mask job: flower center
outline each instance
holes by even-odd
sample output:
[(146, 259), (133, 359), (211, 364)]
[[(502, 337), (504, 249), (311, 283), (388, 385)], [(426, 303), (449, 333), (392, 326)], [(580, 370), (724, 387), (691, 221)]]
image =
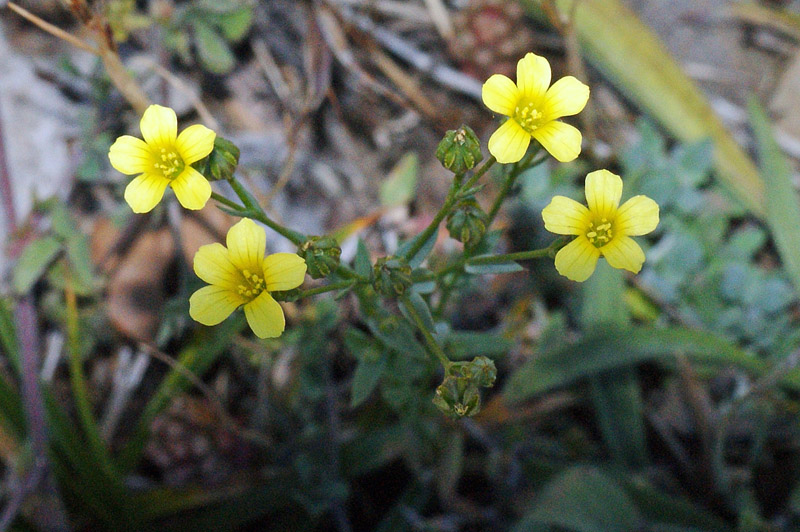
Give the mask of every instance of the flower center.
[(609, 243), (613, 239), (612, 223), (607, 218), (603, 218), (598, 222), (591, 222), (587, 230), (586, 236), (590, 243), (597, 248), (600, 248)]
[(266, 283), (262, 277), (246, 269), (241, 271), (244, 283), (238, 285), (238, 294), (250, 300), (252, 300), (264, 291)]
[(155, 154), (155, 168), (157, 172), (162, 174), (166, 178), (171, 180), (177, 178), (184, 169), (185, 165), (184, 161), (174, 149), (160, 148), (160, 151)]
[(515, 109), (513, 117), (514, 119), (526, 132), (531, 133), (539, 127), (542, 123), (543, 113), (536, 108), (532, 102), (519, 102)]

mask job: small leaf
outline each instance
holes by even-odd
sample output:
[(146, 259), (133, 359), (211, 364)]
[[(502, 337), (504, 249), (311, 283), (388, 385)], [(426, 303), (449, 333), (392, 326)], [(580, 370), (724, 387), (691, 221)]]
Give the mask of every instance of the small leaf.
[(357, 274), (363, 277), (370, 278), (372, 274), (372, 265), (370, 259), (369, 253), (363, 240), (358, 238), (356, 254), (354, 260), (354, 269)]
[(360, 360), (354, 372), (351, 387), (351, 394), (350, 407), (354, 408), (360, 405), (372, 393), (379, 383), (386, 366), (386, 356), (381, 356), (375, 361), (369, 361), (365, 359)]
[(413, 198), (415, 194), (419, 170), (419, 159), (416, 153), (411, 152), (404, 155), (391, 171), (385, 180), (381, 183), (379, 196), (382, 205), (389, 207), (408, 204)]
[[(409, 301), (421, 318), (425, 327), (431, 332), (435, 332), (435, 326), (431, 312), (425, 300), (418, 293), (412, 292), (407, 296)], [(405, 309), (401, 306), (404, 316), (405, 314)], [(413, 323), (413, 321), (407, 315), (406, 317)]]
[(33, 241), (23, 251), (14, 267), (12, 281), (14, 288), (17, 293), (27, 293), (31, 288), (42, 276), (52, 262), (63, 248), (61, 242), (53, 236), (47, 236)]
[(198, 55), (203, 65), (208, 71), (218, 74), (223, 74), (232, 70), (235, 64), (235, 59), (225, 39), (212, 28), (205, 23), (199, 20), (195, 20), (193, 24), (195, 33), (195, 41), (197, 48)]
[[(434, 247), (438, 234), (438, 226), (431, 234), (418, 251), (413, 257), (408, 257), (407, 262), (413, 268), (419, 267)], [(396, 255), (401, 256), (405, 256), (405, 254), (412, 246), (419, 239), (423, 236), (423, 232), (410, 239), (399, 246)]]
[(253, 12), (252, 8), (246, 7), (219, 16), (216, 21), (226, 38), (231, 41), (238, 41), (246, 35), (251, 26)]

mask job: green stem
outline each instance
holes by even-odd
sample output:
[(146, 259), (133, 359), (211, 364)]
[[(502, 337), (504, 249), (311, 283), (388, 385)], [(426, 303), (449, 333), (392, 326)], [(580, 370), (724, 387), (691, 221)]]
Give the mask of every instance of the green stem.
[(255, 199), (243, 186), (235, 177), (228, 181), (234, 191), (248, 210), (241, 215), (254, 219), (263, 223), (295, 244), (298, 245), (306, 240), (306, 236), (283, 226), (272, 220), (268, 216)]
[(350, 287), (358, 282), (357, 280), (345, 280), (314, 288), (302, 291), (298, 295), (298, 299), (328, 292)]
[(472, 258), (467, 261), (473, 265), (500, 264), (521, 260), (526, 260), (550, 256), (554, 256), (555, 252), (559, 250), (565, 244), (567, 239), (563, 238), (559, 238), (550, 245), (545, 248), (520, 252), (505, 254)]
[(483, 165), (476, 170), (473, 174), (471, 178), (467, 181), (463, 188), (468, 189), (475, 185), (475, 184), (496, 162), (495, 156), (490, 156), (483, 164)]
[(211, 198), (224, 205), (232, 209), (241, 211), (247, 208), (215, 192), (212, 192)]
[(422, 334), (429, 349), (438, 359), (447, 372), (452, 363), (448, 358), (433, 336), (432, 332), (426, 327), (423, 320), (407, 297), (403, 297), (401, 301), (406, 311)]

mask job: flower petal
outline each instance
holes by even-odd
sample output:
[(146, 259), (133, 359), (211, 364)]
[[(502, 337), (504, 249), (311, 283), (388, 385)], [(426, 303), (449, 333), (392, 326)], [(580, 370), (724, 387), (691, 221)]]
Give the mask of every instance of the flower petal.
[(242, 275), (231, 262), (229, 259), (227, 250), (220, 242), (201, 246), (195, 254), (193, 263), (194, 271), (198, 277), (209, 284), (229, 289), (235, 292), (242, 281)]
[(561, 117), (574, 115), (583, 110), (588, 100), (590, 91), (588, 86), (584, 84), (574, 77), (568, 76), (557, 80), (546, 92), (543, 105), (543, 113), (548, 119), (553, 120)]
[(631, 238), (627, 236), (617, 236), (599, 250), (605, 258), (609, 264), (615, 268), (627, 270), (637, 274), (641, 269), (642, 265), (645, 260), (645, 256), (640, 246)]
[(499, 163), (511, 163), (518, 162), (525, 154), (530, 143), (530, 134), (520, 127), (515, 120), (510, 118), (495, 131), (490, 138), (488, 144), (489, 151), (496, 159)]
[(589, 173), (586, 178), (585, 183), (585, 191), (588, 207), (597, 217), (611, 219), (616, 211), (621, 197), (623, 185), (620, 177), (607, 170), (603, 169)]
[(517, 85), (522, 95), (534, 102), (538, 102), (545, 94), (550, 83), (551, 77), (551, 71), (549, 63), (545, 58), (529, 52), (518, 62), (517, 69)]
[(226, 240), (230, 260), (238, 270), (247, 270), (252, 273), (262, 272), (263, 263), (266, 246), (266, 234), (264, 229), (248, 218), (244, 218), (229, 229)]
[(272, 338), (280, 336), (285, 327), (285, 320), (282, 308), (266, 290), (253, 300), (245, 305), (244, 309), (247, 321), (254, 333), (260, 338)]
[(212, 191), (210, 183), (205, 177), (192, 167), (186, 166), (182, 173), (175, 179), (170, 182), (179, 202), (184, 208), (192, 210), (198, 210), (203, 208), (211, 196)]
[(498, 74), (494, 74), (483, 84), (482, 93), (482, 98), (485, 105), (492, 111), (508, 116), (513, 114), (520, 95), (520, 91), (511, 79), (503, 75)]
[(561, 162), (568, 162), (574, 160), (580, 154), (582, 138), (580, 131), (576, 128), (568, 124), (557, 121), (551, 121), (533, 131), (532, 136), (555, 158)]
[(271, 292), (276, 291), (290, 290), (299, 286), (303, 283), (306, 271), (306, 264), (303, 258), (293, 253), (277, 253), (268, 256), (264, 259), (263, 264), (264, 279), (266, 284), (266, 289)]
[(600, 251), (596, 248), (587, 240), (585, 236), (579, 236), (556, 253), (555, 262), (555, 267), (560, 274), (571, 280), (579, 282), (585, 281), (593, 272), (596, 266), (597, 261), (600, 256)]
[(175, 112), (170, 108), (157, 105), (150, 105), (145, 111), (140, 123), (140, 128), (145, 141), (155, 148), (168, 147), (174, 145), (177, 135), (177, 118)]
[(153, 169), (155, 163), (150, 149), (144, 141), (138, 138), (129, 135), (119, 136), (109, 150), (109, 159), (112, 166), (118, 171), (124, 174), (131, 174), (144, 173)]
[(213, 149), (216, 133), (212, 130), (200, 124), (195, 124), (184, 129), (178, 136), (176, 140), (176, 146), (178, 153), (186, 165), (191, 164), (202, 159), (211, 153)]
[(192, 319), (202, 324), (209, 326), (217, 325), (227, 318), (233, 311), (245, 302), (239, 295), (225, 288), (217, 286), (206, 286), (193, 293), (189, 300), (190, 306), (189, 312)]
[(152, 174), (143, 174), (132, 180), (127, 186), (124, 193), (124, 198), (131, 208), (136, 213), (146, 213), (153, 209), (161, 199), (167, 186), (171, 182), (163, 176)]
[(542, 214), (545, 224), (545, 229), (553, 233), (563, 235), (578, 235), (584, 233), (590, 221), (590, 213), (587, 207), (569, 198), (562, 196), (555, 196), (547, 206), (543, 209)]
[(659, 207), (657, 203), (648, 196), (638, 195), (628, 200), (620, 206), (615, 219), (615, 227), (619, 234), (623, 235), (634, 236), (643, 235), (649, 233), (655, 229), (659, 222)]

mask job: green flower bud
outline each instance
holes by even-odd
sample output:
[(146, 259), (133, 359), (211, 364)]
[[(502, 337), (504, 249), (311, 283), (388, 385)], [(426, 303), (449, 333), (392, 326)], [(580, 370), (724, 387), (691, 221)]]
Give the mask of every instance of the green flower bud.
[(463, 243), (467, 248), (471, 248), (479, 243), (485, 233), (488, 220), (488, 216), (481, 208), (474, 197), (470, 196), (460, 201), (453, 211), (447, 216), (446, 226), (451, 237)]
[(436, 149), (436, 156), (443, 165), (443, 166), (456, 174), (463, 174), (474, 167), (482, 158), (480, 142), (472, 129), (466, 125), (462, 125), (458, 130), (448, 130)]
[(373, 286), (376, 291), (381, 294), (389, 297), (402, 296), (413, 283), (410, 265), (401, 257), (392, 256), (378, 259), (373, 268), (374, 277)]
[(480, 394), (477, 387), (467, 379), (454, 376), (448, 376), (436, 390), (433, 402), (441, 411), (455, 418), (467, 416), (472, 416), (478, 413), (480, 409)]
[(496, 366), (492, 360), (484, 356), (477, 356), (465, 367), (465, 372), (470, 380), (477, 386), (484, 387), (492, 387), (495, 382), (497, 374)]
[(307, 271), (312, 278), (317, 279), (326, 277), (334, 270), (338, 267), (340, 261), (341, 249), (333, 237), (323, 236), (311, 236), (298, 247), (298, 255), (305, 259), (307, 266)]
[(240, 151), (237, 146), (230, 141), (217, 135), (214, 142), (214, 147), (209, 157), (208, 166), (211, 176), (205, 176), (210, 180), (228, 180), (232, 178), (238, 165)]

